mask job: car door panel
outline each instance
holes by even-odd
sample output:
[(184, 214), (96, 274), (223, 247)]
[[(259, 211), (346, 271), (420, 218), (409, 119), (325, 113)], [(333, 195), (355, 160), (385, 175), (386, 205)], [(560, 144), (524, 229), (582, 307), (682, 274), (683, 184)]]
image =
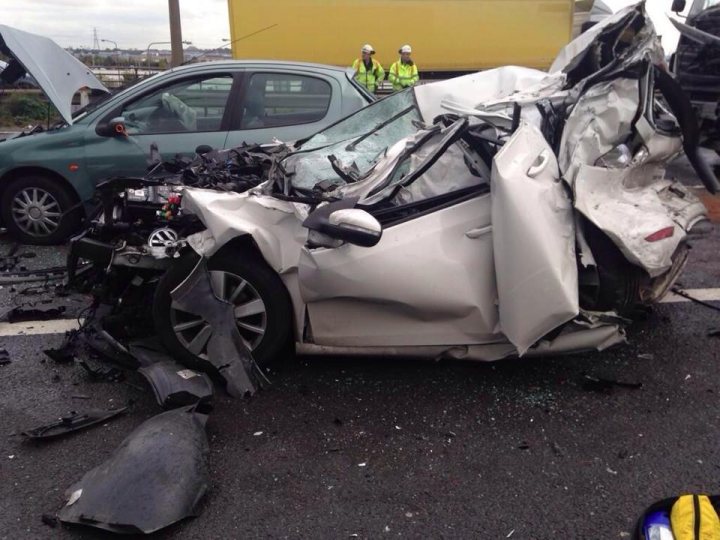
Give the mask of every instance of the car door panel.
[(572, 204), (561, 181), (556, 157), (542, 135), (535, 127), (524, 124), (494, 157), (492, 176), (492, 220), (494, 253), (498, 292), (500, 329), (522, 354), (544, 335), (576, 316), (579, 310), (577, 265), (575, 251), (575, 235)]
[(336, 249), (303, 249), (299, 265), (300, 292), (306, 303), (314, 342), (323, 345), (365, 346), (452, 345), (485, 343), (499, 340), (495, 330), (497, 323), (496, 291), (492, 251), (492, 234), (477, 234), (490, 226), (490, 195), (483, 195), (385, 229), (380, 243), (369, 249), (348, 244)]
[(214, 148), (224, 148), (227, 140), (227, 123), (223, 118), (233, 82), (233, 76), (229, 73), (205, 73), (178, 80), (174, 79), (155, 87), (123, 104), (101, 121), (108, 121), (113, 116), (125, 116), (128, 135), (124, 136), (99, 136), (93, 128), (88, 130), (86, 138), (86, 164), (89, 175), (94, 182), (109, 176), (141, 176), (147, 169), (152, 143), (157, 144), (162, 160), (171, 160), (178, 156), (193, 156), (198, 145), (208, 145)]

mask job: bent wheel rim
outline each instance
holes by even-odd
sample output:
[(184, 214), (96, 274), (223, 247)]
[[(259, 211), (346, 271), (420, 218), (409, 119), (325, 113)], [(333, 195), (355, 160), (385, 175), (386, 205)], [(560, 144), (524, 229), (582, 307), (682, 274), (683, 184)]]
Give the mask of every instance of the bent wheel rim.
[[(262, 340), (265, 334), (267, 322), (267, 314), (265, 304), (257, 291), (248, 281), (233, 273), (216, 270), (209, 271), (213, 291), (217, 297), (230, 303), (235, 306), (235, 319), (240, 334), (245, 344), (250, 350), (254, 350)], [(196, 356), (203, 358), (207, 358), (207, 345), (213, 332), (212, 327), (202, 318), (179, 309), (175, 301), (171, 301), (170, 320), (173, 331), (178, 341), (187, 351)]]

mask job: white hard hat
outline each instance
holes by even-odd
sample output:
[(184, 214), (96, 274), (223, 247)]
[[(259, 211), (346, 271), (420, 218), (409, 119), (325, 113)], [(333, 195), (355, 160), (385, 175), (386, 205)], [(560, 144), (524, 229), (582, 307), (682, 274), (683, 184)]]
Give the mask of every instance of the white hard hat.
[(364, 53), (375, 54), (375, 51), (371, 44), (365, 44), (360, 51)]
[(404, 53), (408, 53), (408, 54), (412, 53), (411, 45), (407, 44), (401, 47), (399, 51), (401, 54)]

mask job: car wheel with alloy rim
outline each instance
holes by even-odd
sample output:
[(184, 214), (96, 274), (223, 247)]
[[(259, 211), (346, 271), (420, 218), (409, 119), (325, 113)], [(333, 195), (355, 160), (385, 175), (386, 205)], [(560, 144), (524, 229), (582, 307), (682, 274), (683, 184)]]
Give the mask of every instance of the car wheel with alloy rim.
[(82, 209), (76, 208), (77, 204), (75, 197), (62, 182), (45, 176), (36, 175), (17, 178), (4, 189), (0, 207), (4, 224), (19, 242), (31, 244), (56, 244), (63, 241), (79, 227)]
[[(245, 344), (252, 352), (254, 358), (261, 367), (268, 367), (285, 351), (292, 338), (292, 307), (288, 293), (281, 279), (259, 256), (246, 250), (239, 250), (239, 253), (223, 254), (211, 258), (207, 264), (213, 291), (218, 298), (233, 304), (237, 328)], [(180, 310), (170, 294), (190, 273), (197, 263), (198, 255), (190, 251), (175, 261), (158, 283), (153, 304), (153, 317), (157, 333), (165, 346), (172, 354), (181, 358), (186, 364), (199, 366), (198, 360), (207, 359), (207, 345), (214, 330), (202, 317)]]

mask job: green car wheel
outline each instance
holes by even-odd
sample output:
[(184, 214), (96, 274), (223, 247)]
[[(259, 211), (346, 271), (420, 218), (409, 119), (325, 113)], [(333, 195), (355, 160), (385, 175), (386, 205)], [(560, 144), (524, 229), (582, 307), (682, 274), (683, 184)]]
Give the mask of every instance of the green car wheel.
[(81, 218), (81, 209), (72, 210), (76, 205), (76, 200), (66, 187), (57, 181), (45, 176), (34, 175), (18, 178), (11, 182), (4, 191), (0, 206), (3, 222), (15, 239), (22, 243), (48, 245), (61, 243), (78, 228)]

